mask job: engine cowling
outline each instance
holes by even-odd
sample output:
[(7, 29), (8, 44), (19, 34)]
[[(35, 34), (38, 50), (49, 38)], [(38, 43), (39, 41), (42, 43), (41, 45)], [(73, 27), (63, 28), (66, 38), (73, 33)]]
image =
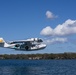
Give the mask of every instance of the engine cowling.
[(43, 42), (43, 40), (39, 38), (35, 38), (35, 41), (38, 42)]

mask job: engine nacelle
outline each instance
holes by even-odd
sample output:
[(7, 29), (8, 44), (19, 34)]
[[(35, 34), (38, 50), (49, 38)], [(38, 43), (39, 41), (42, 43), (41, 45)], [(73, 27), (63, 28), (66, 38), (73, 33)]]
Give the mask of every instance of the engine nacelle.
[(35, 41), (35, 38), (31, 38), (31, 41)]
[(39, 38), (31, 38), (30, 41), (41, 42), (43, 42), (43, 40)]
[(35, 38), (35, 41), (38, 42), (43, 42), (42, 39), (38, 38)]

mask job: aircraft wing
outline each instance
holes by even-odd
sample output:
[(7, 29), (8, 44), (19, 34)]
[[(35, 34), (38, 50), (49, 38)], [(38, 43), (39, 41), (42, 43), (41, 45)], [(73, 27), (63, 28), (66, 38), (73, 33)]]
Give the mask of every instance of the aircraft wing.
[(21, 43), (32, 42), (34, 41), (24, 40), (19, 40), (17, 41), (11, 41), (10, 44)]
[(34, 42), (43, 42), (42, 39), (34, 38), (30, 38), (32, 39), (23, 40), (11, 41), (10, 44), (21, 43), (26, 43), (31, 42), (29, 43)]

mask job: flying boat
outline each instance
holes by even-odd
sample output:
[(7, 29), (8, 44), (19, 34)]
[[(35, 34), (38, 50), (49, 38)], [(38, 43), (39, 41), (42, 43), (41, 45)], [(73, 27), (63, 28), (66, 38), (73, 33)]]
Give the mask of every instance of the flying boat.
[(40, 38), (32, 38), (24, 40), (19, 40), (6, 42), (3, 38), (0, 38), (0, 47), (14, 49), (16, 50), (27, 51), (40, 50), (46, 48), (46, 44), (44, 44), (42, 39)]

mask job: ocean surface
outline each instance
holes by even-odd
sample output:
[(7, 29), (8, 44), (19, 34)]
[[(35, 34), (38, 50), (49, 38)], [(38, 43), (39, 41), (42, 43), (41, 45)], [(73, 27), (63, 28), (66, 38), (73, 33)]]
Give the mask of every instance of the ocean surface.
[(76, 60), (0, 60), (0, 75), (76, 75)]

